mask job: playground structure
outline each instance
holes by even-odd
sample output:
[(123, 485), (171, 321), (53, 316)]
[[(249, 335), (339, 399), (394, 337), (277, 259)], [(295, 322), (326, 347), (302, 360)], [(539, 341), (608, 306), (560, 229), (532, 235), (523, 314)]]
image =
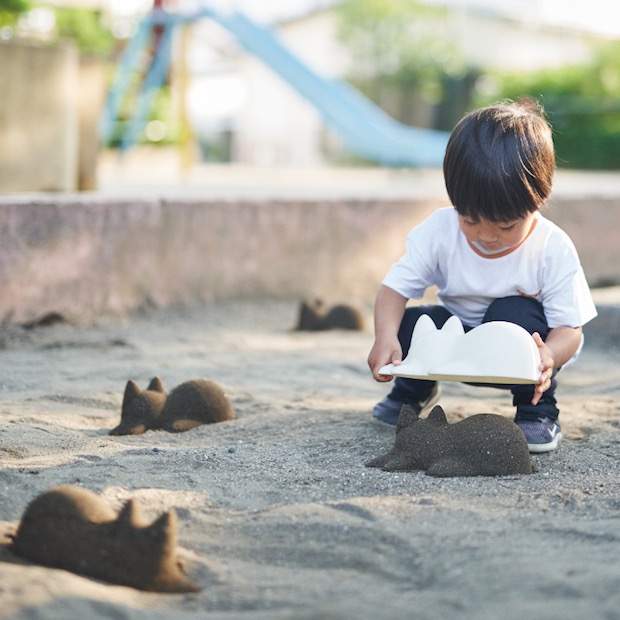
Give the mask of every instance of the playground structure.
[(446, 132), (412, 127), (396, 121), (380, 108), (344, 81), (324, 77), (310, 68), (282, 43), (275, 32), (254, 22), (239, 11), (222, 12), (206, 6), (189, 14), (170, 13), (157, 8), (148, 13), (140, 23), (135, 35), (127, 44), (108, 95), (101, 123), (101, 135), (104, 142), (109, 141), (124, 99), (132, 84), (144, 52), (153, 45), (152, 61), (144, 77), (133, 113), (122, 134), (120, 145), (121, 150), (127, 150), (136, 144), (145, 125), (155, 95), (167, 77), (171, 61), (174, 35), (179, 26), (206, 18), (212, 19), (231, 33), (245, 50), (259, 59), (281, 77), (318, 110), (326, 125), (338, 135), (350, 151), (363, 158), (381, 165), (397, 167), (433, 167), (441, 165), (448, 137)]

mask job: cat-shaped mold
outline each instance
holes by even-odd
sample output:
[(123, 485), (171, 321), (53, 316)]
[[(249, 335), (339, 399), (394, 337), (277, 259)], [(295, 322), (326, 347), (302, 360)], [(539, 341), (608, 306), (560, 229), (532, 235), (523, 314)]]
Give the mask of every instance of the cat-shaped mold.
[(155, 376), (143, 391), (134, 380), (129, 380), (126, 385), (122, 404), (120, 424), (110, 431), (109, 435), (141, 434), (150, 429), (161, 429), (170, 432), (181, 432), (189, 430), (197, 426), (230, 420), (236, 418), (230, 401), (221, 387), (213, 381), (205, 379), (194, 379), (181, 383), (167, 394), (160, 378)]
[(436, 380), (508, 384), (525, 384), (538, 383), (540, 376), (540, 354), (533, 338), (525, 329), (515, 324), (504, 321), (493, 321), (482, 324), (466, 332), (457, 316), (451, 316), (440, 330), (429, 316), (424, 313), (415, 324), (407, 357), (398, 365), (388, 364), (379, 370), (379, 374)]
[(75, 486), (61, 486), (49, 490), (38, 496), (27, 506), (13, 539), (12, 550), (15, 554), (38, 564), (62, 569), (111, 583), (128, 586), (143, 590), (176, 593), (197, 591), (201, 589), (186, 577), (182, 566), (176, 555), (176, 515), (174, 511), (166, 512), (149, 525), (143, 520), (138, 504), (132, 499), (126, 502), (118, 516), (104, 500), (89, 490)]
[(352, 306), (344, 304), (340, 304), (327, 308), (322, 300), (318, 299), (311, 302), (303, 300), (300, 304), (297, 324), (294, 329), (297, 331), (318, 331), (336, 329), (360, 331), (364, 329), (364, 316), (360, 310)]
[(453, 424), (448, 423), (443, 409), (436, 405), (426, 418), (420, 418), (414, 408), (403, 404), (397, 426), (394, 447), (387, 453), (368, 462), (366, 466), (380, 468), (386, 471), (425, 471), (427, 475), (445, 477), (470, 476), (502, 476), (532, 473), (532, 464), (526, 440), (522, 432), (514, 422), (498, 414), (476, 414)]

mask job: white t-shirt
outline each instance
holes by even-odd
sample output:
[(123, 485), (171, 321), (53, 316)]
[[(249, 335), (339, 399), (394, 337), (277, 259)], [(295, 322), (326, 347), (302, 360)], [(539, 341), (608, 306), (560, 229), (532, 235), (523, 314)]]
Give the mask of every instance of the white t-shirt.
[(454, 207), (440, 208), (412, 230), (407, 237), (405, 254), (389, 271), (382, 283), (408, 299), (420, 299), (429, 286), (437, 285), (439, 302), (465, 324), (474, 327), (480, 324), (490, 303), (496, 299), (516, 295), (530, 296), (542, 303), (549, 327), (580, 327), (597, 315), (596, 309), (574, 245), (568, 235), (551, 221), (537, 214), (536, 225), (523, 243), (514, 250), (506, 254), (482, 256), (471, 247), (459, 226), (458, 215)]

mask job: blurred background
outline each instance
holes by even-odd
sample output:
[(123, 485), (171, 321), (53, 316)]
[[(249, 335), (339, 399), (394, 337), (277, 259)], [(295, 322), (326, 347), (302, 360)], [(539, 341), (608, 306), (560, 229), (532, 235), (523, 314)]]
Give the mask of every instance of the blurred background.
[(560, 169), (616, 172), (620, 167), (620, 7), (616, 0), (590, 0), (586, 3), (553, 0), (0, 0), (0, 193), (111, 191), (160, 183), (195, 184), (202, 180), (284, 174), (293, 179), (302, 171), (439, 170), (448, 133), (464, 112), (503, 99), (535, 98), (542, 104), (553, 126)]

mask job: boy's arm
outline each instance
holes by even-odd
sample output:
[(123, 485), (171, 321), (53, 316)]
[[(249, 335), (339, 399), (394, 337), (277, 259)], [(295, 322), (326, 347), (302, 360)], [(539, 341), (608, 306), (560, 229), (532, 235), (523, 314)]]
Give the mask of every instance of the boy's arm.
[(545, 391), (549, 388), (554, 369), (559, 368), (568, 362), (574, 355), (577, 351), (580, 345), (582, 336), (582, 328), (563, 327), (551, 328), (546, 340), (544, 342), (538, 333), (533, 334), (534, 339), (539, 349), (541, 359), (541, 363), (539, 367), (541, 374), (540, 381), (534, 393), (532, 401), (533, 406), (537, 404)]
[(375, 379), (380, 382), (391, 381), (392, 376), (377, 374), (381, 367), (390, 363), (398, 365), (402, 362), (402, 349), (397, 336), (404, 313), (407, 299), (389, 287), (382, 285), (377, 295), (374, 312), (375, 341), (368, 357), (368, 364)]

